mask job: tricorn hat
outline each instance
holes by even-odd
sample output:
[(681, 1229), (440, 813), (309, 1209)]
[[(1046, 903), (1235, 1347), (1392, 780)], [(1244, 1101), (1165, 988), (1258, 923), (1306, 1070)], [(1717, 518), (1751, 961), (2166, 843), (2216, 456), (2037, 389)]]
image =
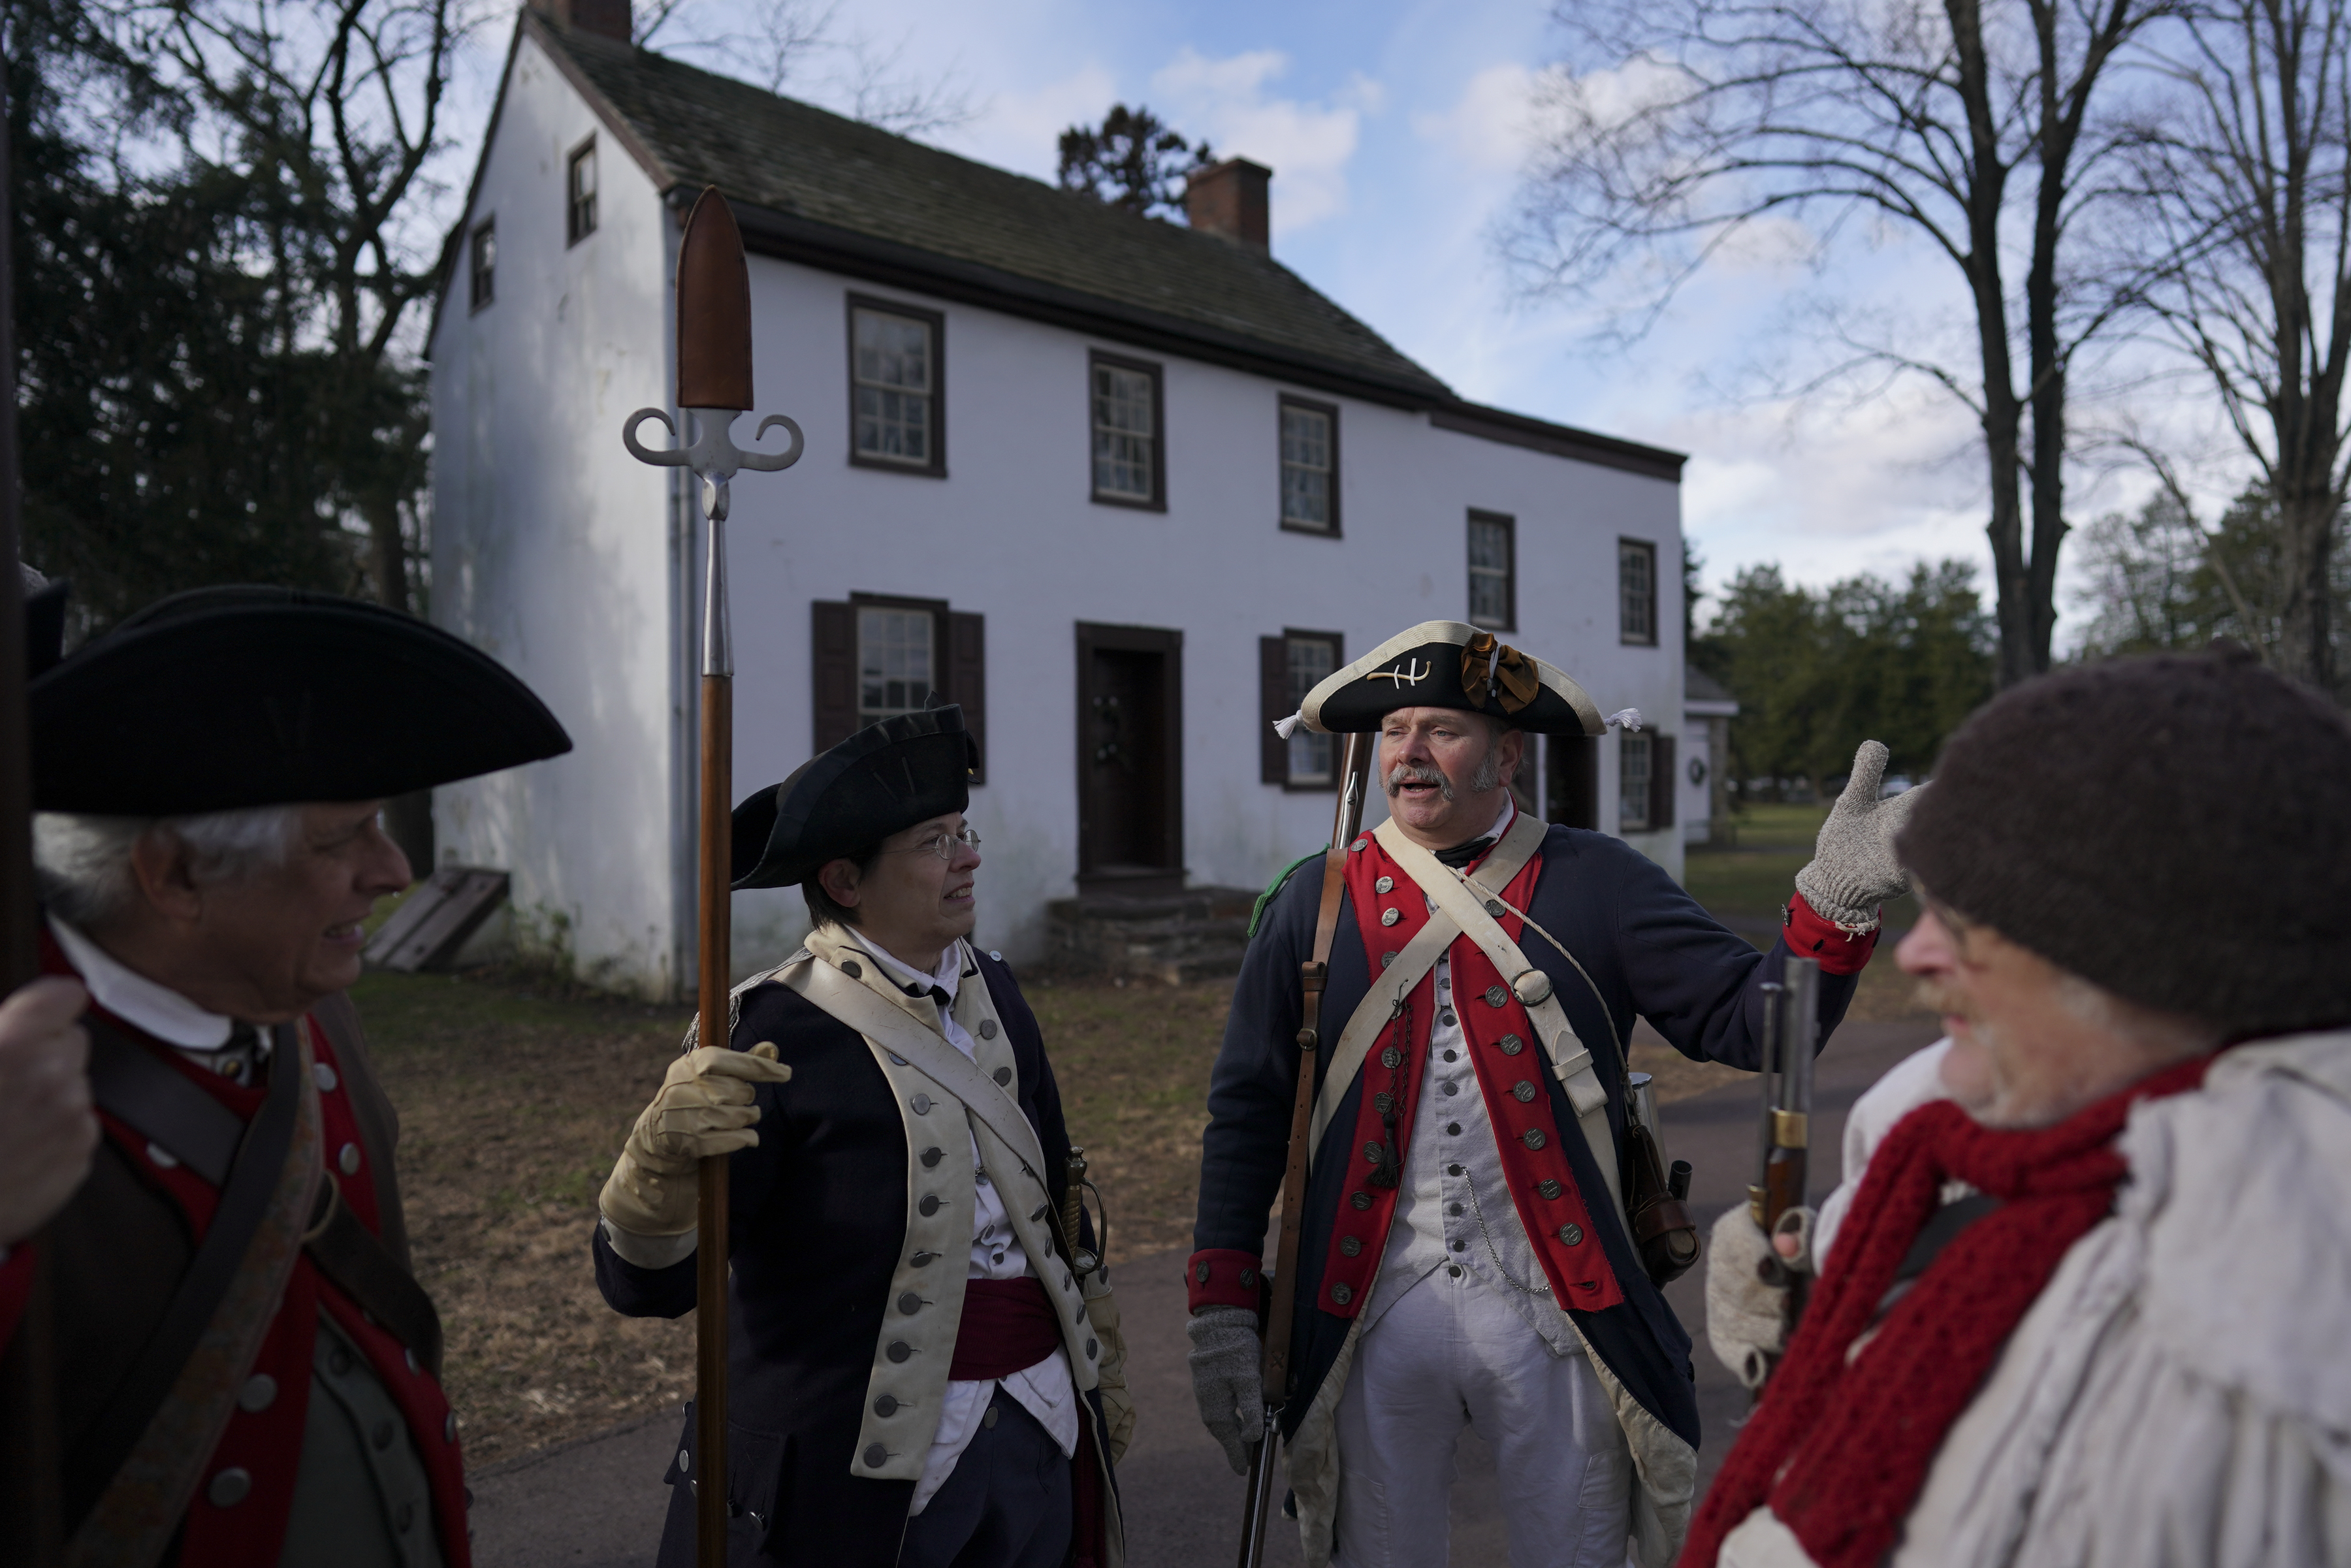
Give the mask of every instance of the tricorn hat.
[(978, 750), (956, 704), (893, 716), (867, 726), (804, 764), (780, 783), (757, 791), (736, 807), (732, 816), (732, 885), (737, 889), (795, 885), (805, 882), (831, 860), (864, 853), (887, 836), (936, 816), (966, 810)]
[(184, 815), (280, 804), (378, 800), (564, 753), (572, 744), (551, 713), (519, 679), (469, 643), (409, 615), (359, 601), (281, 589), (238, 586), (197, 590), (158, 601), (33, 680), (27, 694), (34, 803), (37, 810), (126, 816)]
[(1374, 732), (1387, 714), (1405, 707), (1435, 706), (1480, 713), (1511, 727), (1536, 733), (1604, 734), (1604, 724), (1597, 706), (1579, 685), (1555, 666), (1499, 643), (1492, 633), (1459, 622), (1430, 621), (1407, 629), (1320, 683), (1307, 695), (1298, 717), (1309, 730), (1329, 733)]

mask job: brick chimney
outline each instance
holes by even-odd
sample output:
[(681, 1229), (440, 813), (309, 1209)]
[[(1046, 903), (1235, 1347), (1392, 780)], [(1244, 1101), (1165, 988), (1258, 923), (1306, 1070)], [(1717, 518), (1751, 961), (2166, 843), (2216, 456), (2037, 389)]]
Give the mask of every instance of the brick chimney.
[(1193, 173), (1186, 185), (1186, 208), (1188, 224), (1195, 229), (1265, 250), (1270, 244), (1269, 189), (1272, 170), (1245, 159), (1231, 158)]
[(632, 40), (632, 22), (631, 0), (529, 0), (533, 9), (567, 28), (602, 36), (625, 44)]

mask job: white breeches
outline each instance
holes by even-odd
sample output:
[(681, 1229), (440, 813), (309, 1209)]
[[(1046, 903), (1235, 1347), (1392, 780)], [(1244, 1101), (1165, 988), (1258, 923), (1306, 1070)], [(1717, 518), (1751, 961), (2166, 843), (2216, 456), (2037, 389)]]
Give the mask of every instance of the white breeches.
[(1445, 1568), (1448, 1545), (1448, 1504), (1459, 1432), (1469, 1425), (1494, 1452), (1511, 1568), (1618, 1568), (1628, 1560), (1630, 1453), (1602, 1385), (1583, 1355), (1555, 1356), (1523, 1319), (1469, 1272), (1455, 1277), (1440, 1267), (1410, 1289), (1358, 1343), (1336, 1418), (1340, 1471), (1333, 1568)]

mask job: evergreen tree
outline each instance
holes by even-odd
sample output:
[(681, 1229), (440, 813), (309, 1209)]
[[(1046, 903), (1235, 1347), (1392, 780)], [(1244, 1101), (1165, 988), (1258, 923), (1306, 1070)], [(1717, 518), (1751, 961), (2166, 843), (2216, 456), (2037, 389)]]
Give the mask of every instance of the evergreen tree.
[(1060, 138), (1059, 182), (1062, 189), (1086, 195), (1140, 215), (1171, 215), (1182, 213), (1188, 177), (1215, 160), (1206, 139), (1195, 146), (1161, 122), (1146, 107), (1114, 104), (1099, 127), (1071, 126)]

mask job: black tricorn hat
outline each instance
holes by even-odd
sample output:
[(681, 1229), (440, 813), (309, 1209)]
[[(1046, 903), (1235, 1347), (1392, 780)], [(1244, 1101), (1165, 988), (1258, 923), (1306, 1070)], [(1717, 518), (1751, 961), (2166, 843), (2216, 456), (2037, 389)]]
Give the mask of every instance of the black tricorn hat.
[(732, 815), (732, 884), (736, 889), (787, 886), (803, 883), (831, 860), (862, 853), (893, 833), (944, 813), (963, 811), (968, 804), (970, 774), (977, 760), (977, 746), (966, 728), (960, 706), (948, 705), (879, 720), (799, 767), (786, 780), (756, 792), (736, 807)]
[(181, 593), (145, 608), (33, 681), (28, 691), (34, 803), (37, 810), (129, 816), (183, 815), (280, 804), (378, 800), (561, 754), (572, 745), (558, 721), (527, 685), (488, 655), (454, 635), (397, 611), (337, 596), (235, 585)]
[(1327, 733), (1375, 732), (1387, 714), (1405, 707), (1436, 706), (1481, 713), (1510, 727), (1536, 733), (1602, 735), (1605, 727), (1596, 706), (1581, 686), (1558, 668), (1499, 643), (1491, 632), (1458, 622), (1431, 621), (1409, 628), (1320, 683), (1308, 694), (1298, 716), (1308, 729)]

